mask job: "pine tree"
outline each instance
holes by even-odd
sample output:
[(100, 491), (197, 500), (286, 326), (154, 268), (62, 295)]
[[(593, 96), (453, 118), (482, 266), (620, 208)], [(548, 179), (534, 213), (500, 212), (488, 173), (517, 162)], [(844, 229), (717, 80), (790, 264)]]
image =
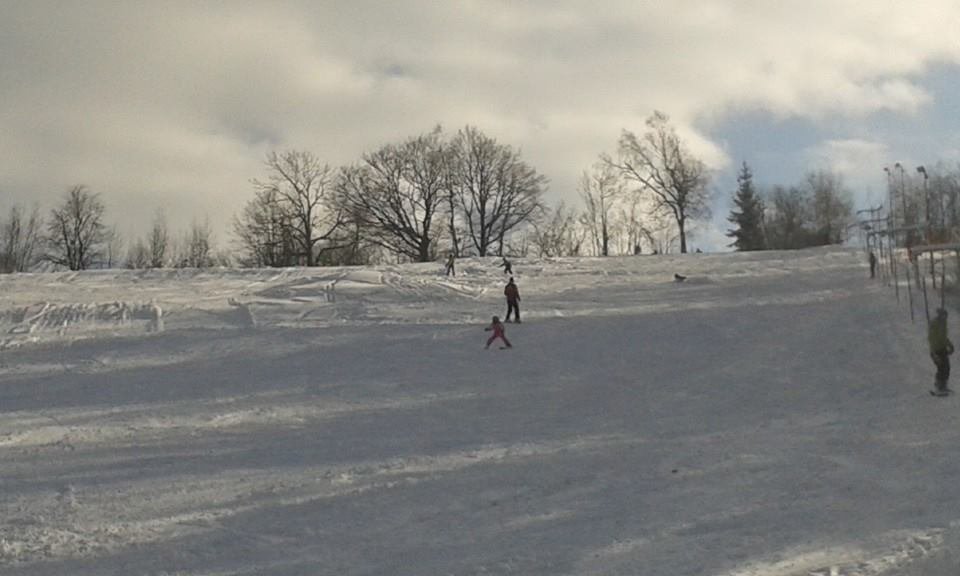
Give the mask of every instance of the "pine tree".
[(763, 222), (763, 203), (753, 187), (752, 173), (745, 161), (737, 178), (738, 188), (733, 199), (736, 208), (731, 211), (728, 221), (737, 226), (735, 230), (728, 230), (727, 235), (735, 240), (729, 245), (735, 247), (737, 251), (762, 250), (766, 248), (762, 226)]

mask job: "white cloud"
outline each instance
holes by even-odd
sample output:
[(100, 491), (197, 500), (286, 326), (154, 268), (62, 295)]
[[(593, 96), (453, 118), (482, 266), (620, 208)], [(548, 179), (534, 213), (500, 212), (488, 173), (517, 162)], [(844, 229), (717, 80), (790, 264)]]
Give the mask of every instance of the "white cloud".
[(846, 140), (829, 140), (806, 150), (806, 154), (811, 164), (846, 174), (855, 173), (861, 166), (868, 165), (876, 169), (884, 164), (888, 157), (888, 148), (884, 143), (853, 139)]
[(885, 143), (855, 139), (825, 141), (814, 147), (808, 148), (804, 152), (809, 170), (825, 169), (839, 174), (843, 177), (845, 185), (854, 192), (854, 200), (858, 206), (874, 205), (878, 202), (882, 202), (886, 189), (885, 176), (881, 168), (889, 163), (889, 148)]
[[(715, 168), (730, 163), (722, 150), (701, 131), (732, 110), (761, 109), (786, 118), (866, 117), (881, 110), (914, 115), (934, 98), (919, 84), (931, 64), (960, 61), (960, 47), (953, 37), (960, 21), (960, 5), (948, 0), (912, 5), (894, 1), (694, 0), (669, 2), (485, 1), (442, 3), (425, 0), (389, 2), (161, 2), (25, 2), (6, 7), (0, 29), (0, 204), (30, 195), (49, 207), (69, 185), (84, 182), (132, 219), (149, 220), (156, 206), (178, 199), (184, 206), (168, 209), (172, 224), (192, 212), (209, 212), (221, 230), (251, 194), (248, 179), (262, 175), (262, 158), (267, 149), (291, 147), (310, 149), (333, 164), (349, 163), (377, 145), (426, 131), (439, 122), (451, 131), (471, 123), (503, 142), (521, 148), (526, 158), (550, 179), (555, 195), (573, 199), (577, 175), (602, 152), (611, 151), (622, 128), (642, 131), (644, 118), (657, 108), (669, 114), (692, 148)], [(870, 149), (829, 142), (824, 149), (834, 158), (847, 157), (851, 174), (858, 158), (872, 161)]]

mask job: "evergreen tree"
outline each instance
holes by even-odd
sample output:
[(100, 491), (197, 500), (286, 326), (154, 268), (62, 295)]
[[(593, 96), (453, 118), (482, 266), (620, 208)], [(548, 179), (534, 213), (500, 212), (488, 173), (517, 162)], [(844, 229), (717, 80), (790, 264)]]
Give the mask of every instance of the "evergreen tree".
[(763, 202), (754, 189), (751, 172), (745, 161), (737, 178), (738, 186), (733, 201), (736, 206), (728, 217), (728, 221), (737, 226), (735, 230), (728, 230), (727, 235), (735, 240), (729, 245), (735, 247), (737, 251), (761, 250), (766, 248), (763, 230)]

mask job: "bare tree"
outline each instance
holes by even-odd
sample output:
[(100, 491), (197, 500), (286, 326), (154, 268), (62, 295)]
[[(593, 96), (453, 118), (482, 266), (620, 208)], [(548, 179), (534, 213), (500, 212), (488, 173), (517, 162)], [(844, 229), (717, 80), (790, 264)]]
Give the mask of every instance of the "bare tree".
[(468, 237), (479, 256), (486, 256), (495, 246), (498, 254), (502, 254), (506, 235), (531, 221), (543, 206), (541, 199), (548, 180), (520, 159), (519, 153), (486, 136), (477, 129), (469, 126), (459, 131), (452, 143), (451, 184), (454, 206), (462, 215)]
[(168, 228), (164, 211), (160, 208), (156, 213), (147, 243), (149, 250), (149, 268), (162, 268), (167, 264), (170, 240)]
[(10, 210), (6, 219), (0, 228), (0, 273), (25, 272), (34, 264), (37, 258), (37, 251), (40, 240), (42, 221), (38, 208), (34, 207), (28, 216), (20, 205), (13, 205)]
[(660, 212), (648, 214), (644, 221), (641, 231), (648, 244), (651, 246), (653, 253), (664, 254), (672, 253), (679, 239), (679, 233), (671, 215)]
[(292, 217), (284, 207), (276, 190), (264, 189), (256, 192), (255, 197), (245, 205), (240, 215), (235, 217), (233, 228), (239, 239), (245, 253), (240, 262), (245, 265), (273, 267), (291, 266), (296, 264), (297, 253), (292, 234)]
[(649, 244), (648, 248), (652, 250), (656, 244), (651, 240), (654, 236), (644, 221), (644, 210), (642, 206), (642, 198), (636, 193), (629, 194), (625, 193), (622, 200), (618, 205), (618, 209), (615, 213), (615, 229), (618, 233), (621, 241), (626, 243), (625, 252), (636, 254), (642, 253), (642, 247), (645, 240)]
[(103, 222), (105, 207), (97, 194), (91, 192), (84, 186), (78, 185), (69, 190), (62, 205), (52, 210), (47, 224), (49, 252), (46, 257), (52, 263), (66, 267), (72, 270), (85, 270), (99, 257), (105, 240), (105, 226)]
[(688, 151), (670, 123), (668, 116), (658, 111), (646, 120), (647, 131), (639, 138), (631, 132), (624, 130), (618, 144), (618, 159), (606, 157), (605, 161), (620, 172), (623, 177), (638, 184), (643, 192), (648, 192), (654, 200), (654, 210), (667, 212), (671, 215), (678, 229), (681, 253), (687, 253), (687, 220), (706, 217), (709, 213), (707, 188), (708, 176), (706, 165)]
[(381, 247), (368, 239), (368, 230), (363, 218), (358, 214), (354, 213), (348, 209), (344, 224), (333, 241), (337, 248), (325, 251), (320, 255), (319, 264), (325, 266), (337, 266), (368, 265), (377, 262), (383, 251)]
[(781, 186), (775, 186), (770, 194), (770, 201), (765, 203), (767, 213), (764, 218), (768, 246), (773, 249), (793, 249), (805, 247), (810, 245), (810, 226), (809, 203), (801, 190), (796, 187), (785, 188)]
[(149, 267), (150, 259), (150, 251), (142, 239), (138, 238), (129, 248), (125, 263), (126, 268), (133, 269), (143, 269)]
[(387, 145), (372, 153), (364, 155), (362, 164), (344, 170), (338, 186), (342, 203), (361, 219), (368, 233), (368, 240), (394, 253), (419, 262), (426, 262), (434, 259), (436, 251), (436, 237), (440, 232), (443, 203), (448, 198), (447, 189), (448, 152), (438, 127), (430, 133), (409, 140), (400, 145)]
[(567, 208), (564, 202), (560, 202), (552, 212), (543, 214), (543, 218), (533, 223), (535, 236), (534, 241), (540, 257), (553, 257), (579, 255), (587, 232), (578, 226), (578, 215), (575, 210)]
[(253, 180), (254, 185), (259, 192), (274, 195), (284, 216), (281, 221), (305, 266), (314, 266), (320, 252), (335, 248), (331, 242), (344, 222), (343, 210), (336, 206), (333, 187), (334, 172), (329, 165), (321, 163), (319, 159), (310, 152), (293, 150), (281, 153), (273, 152), (269, 153), (265, 162), (269, 173), (266, 181)]
[(596, 252), (603, 256), (608, 256), (610, 252), (611, 222), (611, 214), (616, 200), (623, 195), (624, 185), (616, 170), (607, 163), (600, 162), (595, 164), (590, 172), (584, 171), (581, 177), (580, 188), (580, 194), (585, 206), (584, 220), (589, 229), (594, 242)]
[(120, 264), (121, 255), (123, 251), (124, 241), (122, 236), (116, 224), (106, 230), (105, 237), (105, 264), (107, 268), (113, 268)]
[(925, 199), (933, 227), (931, 243), (944, 243), (952, 241), (949, 230), (960, 228), (960, 218), (958, 212), (960, 193), (960, 168), (951, 168), (940, 161), (935, 166), (924, 168), (924, 173), (927, 177)]
[(194, 220), (180, 243), (180, 248), (176, 260), (176, 267), (199, 268), (209, 267), (213, 264), (212, 251), (212, 234), (208, 217), (201, 222)]
[(807, 173), (805, 181), (810, 196), (815, 240), (817, 244), (833, 244), (842, 243), (846, 238), (848, 226), (852, 221), (853, 215), (853, 205), (850, 191), (844, 187), (842, 177), (838, 174), (823, 170)]

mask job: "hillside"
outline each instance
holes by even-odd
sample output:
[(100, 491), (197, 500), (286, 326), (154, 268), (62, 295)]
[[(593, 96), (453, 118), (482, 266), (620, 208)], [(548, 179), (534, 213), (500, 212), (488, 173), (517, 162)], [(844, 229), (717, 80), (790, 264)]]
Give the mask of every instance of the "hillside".
[(735, 576), (956, 574), (960, 541), (960, 408), (957, 397), (937, 400), (926, 393), (934, 378), (923, 332), (888, 288), (867, 279), (865, 259), (852, 249), (823, 249), (788, 253), (515, 260), (524, 323), (506, 325), (514, 350), (482, 350), (491, 315), (503, 315), (503, 275), (494, 258), (462, 260), (456, 277), (443, 277), (441, 263), (360, 268), (184, 271), (108, 271), (0, 276), (0, 571), (5, 575), (445, 575), (449, 574)]

